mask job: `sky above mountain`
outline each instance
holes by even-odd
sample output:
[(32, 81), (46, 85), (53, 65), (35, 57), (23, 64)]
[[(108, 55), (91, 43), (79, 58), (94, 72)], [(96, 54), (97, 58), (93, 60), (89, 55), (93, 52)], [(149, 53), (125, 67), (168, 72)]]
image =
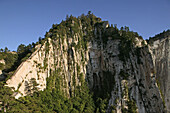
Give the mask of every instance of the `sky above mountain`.
[(0, 48), (4, 48), (7, 47), (11, 50), (17, 50), (18, 45), (23, 44), (27, 45), (30, 43), (38, 41), (38, 37), (44, 37), (45, 33), (51, 28), (53, 24), (59, 23), (66, 18), (66, 15), (80, 16), (82, 13), (87, 14), (89, 10), (95, 15), (99, 17), (103, 20), (108, 20), (110, 24), (117, 24), (118, 28), (122, 26), (128, 26), (132, 30), (139, 33), (144, 39), (151, 37), (165, 30), (170, 29), (170, 0), (59, 0), (4, 0), (0, 0)]

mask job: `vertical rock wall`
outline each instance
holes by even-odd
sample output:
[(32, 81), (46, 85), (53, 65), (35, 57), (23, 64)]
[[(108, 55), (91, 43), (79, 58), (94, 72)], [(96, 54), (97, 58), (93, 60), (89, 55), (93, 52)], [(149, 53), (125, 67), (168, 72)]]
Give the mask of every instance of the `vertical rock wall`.
[[(44, 90), (45, 87), (46, 89), (46, 79), (48, 75), (49, 77), (49, 67), (52, 67), (52, 65), (54, 61), (52, 55), (53, 50), (52, 46), (50, 50), (49, 48), (48, 54), (45, 50), (47, 45), (45, 44), (47, 43), (46, 41), (44, 45), (37, 45), (36, 50), (26, 61), (22, 62), (15, 72), (13, 76), (8, 80), (7, 81), (7, 86), (12, 87), (13, 91), (15, 91), (14, 96), (16, 97), (14, 98), (19, 98), (21, 96), (25, 96), (31, 93), (32, 93), (33, 85), (34, 80), (35, 82), (39, 85), (35, 86), (38, 90)], [(51, 41), (49, 38), (49, 43), (51, 43)], [(44, 65), (48, 65), (48, 67), (46, 66)], [(48, 47), (50, 48), (50, 46)]]
[(151, 46), (153, 61), (154, 63), (157, 82), (160, 89), (160, 93), (161, 93), (164, 100), (167, 111), (168, 112), (170, 112), (170, 81), (169, 83), (170, 79), (170, 51), (169, 53), (170, 49), (170, 37), (166, 37), (168, 38), (164, 38), (159, 40), (154, 41), (152, 45)]
[[(125, 62), (121, 61), (119, 57), (120, 52), (119, 49), (119, 45), (121, 40), (108, 40), (106, 45), (102, 43), (98, 44), (97, 41), (92, 42), (92, 45), (90, 46), (89, 55), (90, 61), (87, 66), (87, 74), (86, 76), (91, 89), (95, 92), (98, 93), (108, 93), (110, 94), (107, 112), (115, 111), (118, 112), (122, 112), (122, 109), (128, 109), (129, 106), (128, 103), (135, 101), (135, 105), (136, 105), (138, 109), (136, 109), (139, 113), (152, 112), (163, 112), (164, 110), (163, 102), (160, 94), (159, 89), (156, 84), (155, 73), (153, 72), (154, 68), (154, 67), (151, 55), (148, 48), (146, 47), (138, 47), (141, 49), (133, 48), (132, 51), (128, 54), (130, 54), (130, 58), (129, 59), (127, 58)], [(136, 54), (136, 51), (138, 51), (139, 55)]]

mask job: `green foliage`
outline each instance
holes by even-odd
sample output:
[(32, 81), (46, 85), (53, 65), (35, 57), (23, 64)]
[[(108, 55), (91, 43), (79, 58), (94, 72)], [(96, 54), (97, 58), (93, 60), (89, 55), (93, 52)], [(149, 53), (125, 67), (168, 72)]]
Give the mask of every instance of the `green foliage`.
[(158, 34), (153, 37), (150, 37), (149, 40), (146, 41), (150, 44), (153, 44), (153, 42), (159, 39), (162, 39), (168, 37), (170, 34), (170, 30), (169, 28), (166, 32), (165, 29), (162, 33)]
[[(103, 76), (101, 81), (100, 82), (100, 86), (101, 88), (96, 87), (93, 89), (94, 93), (94, 97), (96, 97), (93, 99), (97, 100), (97, 98), (101, 98), (104, 99), (109, 98), (112, 90), (113, 90), (115, 83), (115, 81), (114, 74), (110, 73), (112, 72), (106, 71), (101, 72), (103, 73)], [(96, 77), (95, 73), (94, 76), (93, 74), (94, 78)], [(102, 93), (105, 92), (104, 94)]]
[(0, 63), (0, 70), (3, 70), (4, 68), (4, 64), (2, 63)]
[(75, 76), (76, 76), (74, 72), (72, 79), (74, 88), (76, 85), (76, 80)]
[[(54, 72), (52, 76), (50, 76), (47, 80), (47, 89), (44, 91), (37, 92), (32, 95), (32, 97), (29, 96), (23, 97), (17, 100), (14, 100), (10, 102), (9, 111), (15, 112), (19, 112), (21, 108), (22, 110), (23, 108), (23, 112), (64, 112), (82, 112), (89, 113), (94, 112), (94, 108), (95, 108), (93, 100), (86, 83), (82, 84), (82, 86), (81, 87), (77, 86), (75, 90), (76, 96), (74, 96), (70, 98), (68, 98), (64, 96), (62, 91), (59, 86), (60, 86), (61, 79), (62, 78), (58, 77), (57, 72)], [(31, 81), (36, 81), (34, 80), (30, 79), (32, 80)], [(33, 83), (34, 86), (34, 82)]]
[(0, 64), (0, 69), (6, 72), (6, 73), (14, 69), (14, 65), (17, 60), (18, 56), (16, 53), (8, 52), (0, 52), (0, 59), (3, 59), (5, 61), (5, 65), (1, 63)]
[(137, 110), (137, 106), (134, 100), (128, 100), (127, 104), (128, 108), (124, 108), (124, 107), (123, 105), (121, 111), (122, 109), (122, 113), (138, 113)]
[(1, 107), (3, 111), (4, 110), (8, 108), (11, 101), (15, 99), (12, 97), (12, 95), (13, 93), (9, 87), (4, 86), (4, 85), (1, 81), (0, 84), (0, 102), (2, 102), (2, 104), (0, 104), (0, 109)]
[(128, 106), (128, 113), (138, 113), (137, 110), (137, 106), (134, 100), (129, 100), (127, 104)]
[(108, 102), (107, 99), (105, 99), (97, 98), (96, 105), (97, 103), (96, 107), (97, 105), (96, 113), (105, 113), (106, 111)]
[(10, 51), (10, 49), (9, 51), (7, 47), (5, 47), (4, 52), (6, 53)]
[(39, 83), (37, 83), (35, 78), (31, 78), (30, 83), (30, 84), (32, 87), (32, 89), (30, 89), (34, 92), (37, 92), (38, 90), (38, 86), (37, 88), (38, 84)]
[(77, 73), (80, 74), (80, 67), (77, 63)]
[(4, 58), (6, 65), (5, 64), (6, 69), (7, 69), (11, 68), (14, 64), (17, 58), (17, 54), (7, 53), (5, 58)]
[(138, 35), (138, 33), (131, 31), (129, 31), (129, 28), (125, 26), (126, 27), (121, 27), (121, 28), (119, 32), (121, 41), (119, 45), (119, 50), (120, 52), (119, 56), (120, 60), (122, 60), (124, 62), (128, 59), (130, 58), (130, 53), (132, 50), (133, 47), (134, 49), (134, 44), (136, 44), (135, 38), (137, 37), (142, 39), (142, 37)]
[(31, 53), (28, 53), (25, 57), (21, 59), (21, 62), (23, 62), (27, 60), (31, 55)]
[(1, 61), (4, 57), (1, 51), (0, 53), (0, 59)]
[(79, 81), (82, 83), (84, 83), (84, 80), (83, 73), (80, 73), (79, 77)]
[(47, 52), (48, 54), (50, 47), (49, 49), (49, 44), (48, 39), (45, 44), (45, 55), (47, 55)]
[(80, 50), (81, 48), (87, 50), (87, 42), (90, 41), (90, 38), (95, 36), (93, 32), (95, 24), (96, 23), (102, 20), (98, 18), (91, 13), (89, 13), (86, 15), (83, 14), (77, 18), (71, 15), (69, 17), (67, 14), (66, 20), (61, 22), (60, 24), (53, 24), (52, 29), (47, 33), (46, 37), (49, 35), (47, 34), (51, 34), (51, 36), (50, 36), (52, 39), (59, 40), (59, 43), (63, 43), (64, 39), (64, 38), (68, 38), (72, 37), (74, 40), (73, 36), (74, 38), (78, 33), (78, 36), (81, 36), (78, 38), (78, 42), (76, 45), (73, 41), (72, 47), (75, 47), (76, 50)]
[(119, 45), (119, 50), (120, 54), (118, 55), (120, 60), (122, 60), (124, 63), (129, 57), (130, 59), (130, 55), (129, 55), (132, 49), (132, 45), (133, 47), (132, 43), (133, 45), (132, 40), (121, 40), (120, 44)]
[(3, 50), (2, 48), (0, 54), (0, 59), (4, 59), (5, 61), (5, 65), (3, 66), (3, 70), (6, 77), (7, 75), (7, 79), (6, 80), (10, 78), (12, 74), (22, 62), (29, 58), (32, 52), (33, 45), (29, 44), (30, 45), (26, 46), (23, 44), (22, 44), (18, 46), (17, 51), (18, 52), (11, 52), (6, 48)]
[(47, 67), (48, 65), (47, 61), (49, 60), (46, 58), (44, 58), (44, 71)]
[(21, 87), (22, 83), (19, 83), (18, 86), (17, 90)]
[(124, 108), (124, 107), (123, 105), (121, 109), (122, 113), (128, 113), (128, 109)]
[(27, 58), (31, 55), (32, 51), (31, 52), (33, 45), (29, 44), (28, 46), (23, 45), (25, 44), (20, 44), (17, 49), (17, 51), (19, 58), (18, 56), (18, 61), (22, 61), (17, 63), (19, 64), (27, 59), (29, 59)]
[(103, 29), (103, 33), (102, 37), (104, 45), (105, 43), (106, 45), (109, 37), (112, 39), (121, 39), (119, 32), (119, 31), (116, 25), (113, 27), (113, 25), (110, 26), (104, 30)]
[(17, 53), (20, 54), (24, 52), (25, 52), (26, 48), (27, 47), (23, 44), (20, 44), (17, 49)]
[(161, 95), (164, 107), (165, 108), (166, 107), (165, 102), (165, 98), (163, 92), (162, 92), (160, 83), (157, 77), (156, 82), (158, 87)]
[[(111, 95), (111, 91), (113, 90), (115, 83), (114, 74), (110, 73), (112, 72), (106, 71), (101, 72), (103, 73), (103, 77), (102, 78), (104, 79), (100, 80), (100, 87), (95, 87), (93, 90), (94, 95), (93, 98), (95, 102), (96, 109), (94, 110), (97, 112), (102, 112), (102, 113), (106, 112), (106, 110), (108, 103), (108, 99), (109, 99)], [(96, 76), (94, 73), (93, 77), (95, 78)]]
[[(4, 102), (3, 103), (2, 107), (4, 105), (7, 110), (7, 112), (45, 112), (43, 113), (50, 112), (60, 112), (64, 113), (77, 112), (82, 112), (89, 113), (94, 112), (95, 107), (93, 99), (91, 94), (90, 93), (86, 82), (83, 82), (81, 86), (76, 86), (75, 89), (75, 95), (69, 98), (67, 98), (64, 94), (63, 90), (61, 89), (62, 79), (59, 75), (59, 71), (57, 70), (51, 73), (52, 75), (48, 78), (47, 79), (47, 86), (46, 90), (37, 92), (35, 92), (31, 95), (19, 98), (20, 99), (16, 100), (10, 96), (14, 93), (9, 88), (2, 85), (0, 87), (0, 101)], [(36, 86), (38, 85), (35, 80), (36, 79), (32, 78), (29, 85), (32, 91), (33, 90), (37, 90)]]

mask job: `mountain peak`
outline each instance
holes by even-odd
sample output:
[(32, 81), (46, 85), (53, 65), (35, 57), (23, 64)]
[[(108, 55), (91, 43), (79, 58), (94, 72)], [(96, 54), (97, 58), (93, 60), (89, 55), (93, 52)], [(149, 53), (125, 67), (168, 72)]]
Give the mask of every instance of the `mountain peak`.
[(11, 55), (2, 52), (2, 54), (7, 56), (2, 58), (9, 67), (5, 67), (3, 70), (3, 74), (8, 77), (5, 79), (6, 85), (2, 85), (3, 89), (8, 91), (1, 94), (3, 106), (1, 109), (13, 112), (20, 112), (21, 108), (25, 112), (34, 112), (32, 111), (47, 112), (138, 112), (142, 113), (147, 112), (164, 112), (165, 110), (169, 111), (169, 93), (166, 87), (169, 87), (168, 77), (169, 71), (169, 65), (166, 64), (169, 62), (169, 53), (168, 55), (169, 41), (165, 40), (159, 42), (158, 47), (153, 49), (152, 41), (169, 33), (169, 31), (167, 31), (150, 39), (148, 44), (137, 32), (130, 31), (128, 26), (118, 29), (116, 25), (109, 25), (109, 21), (104, 21), (89, 12), (86, 16), (83, 14), (77, 18), (73, 16), (67, 16), (65, 21), (63, 21), (59, 24), (53, 24), (51, 29), (46, 34), (44, 38), (39, 38), (39, 40), (36, 44), (34, 43), (27, 46), (21, 44), (18, 48), (16, 59), (10, 60), (13, 62), (9, 65), (6, 59)]

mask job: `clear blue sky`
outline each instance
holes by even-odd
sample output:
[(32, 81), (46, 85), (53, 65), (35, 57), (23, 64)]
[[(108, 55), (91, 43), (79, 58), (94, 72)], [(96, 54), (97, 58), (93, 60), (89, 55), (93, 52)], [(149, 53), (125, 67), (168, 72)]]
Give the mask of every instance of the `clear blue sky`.
[(16, 50), (19, 44), (24, 44), (26, 45), (33, 42), (37, 41), (39, 37), (44, 37), (46, 31), (47, 31), (51, 28), (52, 24), (59, 23), (63, 20), (65, 20), (67, 14), (69, 15), (71, 14), (76, 17), (82, 14), (82, 13), (87, 14), (88, 11), (92, 11), (96, 16), (100, 17), (104, 20), (108, 20), (110, 24), (117, 24), (119, 28), (122, 26), (129, 26), (130, 30), (136, 31), (145, 39), (170, 28), (170, 0), (0, 0), (0, 48), (3, 48), (7, 46), (10, 50)]

